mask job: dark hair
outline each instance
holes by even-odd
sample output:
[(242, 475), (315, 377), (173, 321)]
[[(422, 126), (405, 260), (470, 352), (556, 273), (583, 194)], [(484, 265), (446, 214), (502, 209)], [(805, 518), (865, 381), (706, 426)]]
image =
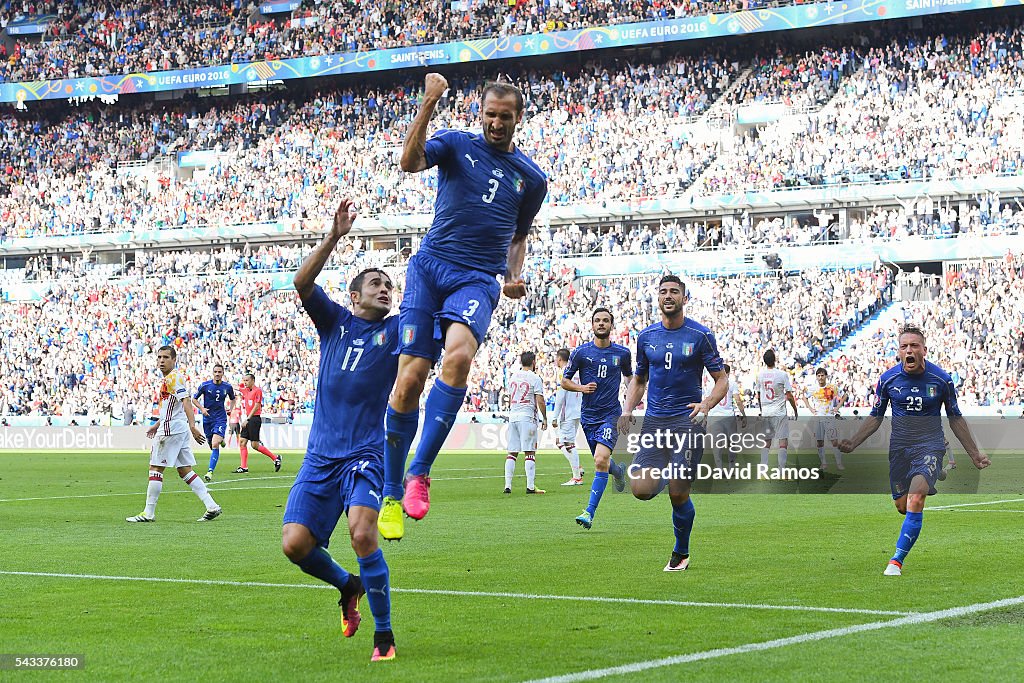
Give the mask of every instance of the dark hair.
[(536, 359), (536, 354), (531, 351), (524, 351), (520, 356), (520, 360), (521, 364), (525, 367), (530, 367), (534, 366)]
[(213, 368), (215, 371), (218, 367), (219, 368), (222, 370), (224, 370), (224, 366), (220, 363), (218, 363), (214, 365)]
[(731, 372), (731, 368), (729, 364), (723, 364), (723, 368), (724, 370), (727, 374)]
[(816, 375), (822, 374), (827, 376), (829, 374), (828, 373), (825, 367), (818, 367), (815, 372), (815, 376)]
[(763, 355), (763, 359), (765, 364), (769, 367), (774, 367), (776, 363), (776, 355), (773, 349), (768, 349)]
[(591, 319), (592, 323), (597, 314), (602, 313), (607, 313), (611, 319), (612, 324), (614, 324), (614, 316), (610, 310), (606, 307), (596, 307), (592, 313)]
[(908, 324), (900, 327), (898, 338), (903, 336), (905, 334), (913, 334), (921, 337), (923, 343), (925, 340), (925, 335), (922, 329), (918, 326), (914, 324)]
[(158, 348), (157, 353), (158, 355), (162, 351), (169, 351), (172, 358), (176, 359), (177, 353), (175, 348), (171, 345), (165, 345)]
[(556, 353), (559, 360), (568, 361), (570, 357), (570, 351), (565, 348), (560, 348)]
[(522, 113), (525, 107), (524, 97), (522, 91), (516, 86), (510, 83), (501, 81), (487, 81), (484, 86), (481, 97), (481, 108), (489, 93), (496, 97), (503, 98), (513, 94), (516, 101), (516, 109), (517, 113)]
[(254, 374), (250, 372), (246, 372), (242, 379), (250, 379), (255, 380)]
[(349, 292), (361, 292), (361, 290), (367, 275), (371, 273), (378, 273), (384, 276), (390, 283), (391, 279), (386, 272), (378, 268), (367, 268), (357, 274), (351, 281), (349, 285)]
[(671, 274), (666, 274), (660, 279), (659, 284), (659, 289), (664, 284), (668, 282), (678, 284), (681, 288), (684, 295), (686, 294), (686, 286), (677, 275)]

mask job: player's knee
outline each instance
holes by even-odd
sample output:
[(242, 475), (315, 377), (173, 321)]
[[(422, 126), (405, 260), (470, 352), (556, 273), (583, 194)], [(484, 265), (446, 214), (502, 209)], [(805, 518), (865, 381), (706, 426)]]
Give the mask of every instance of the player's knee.
[(675, 507), (679, 507), (685, 505), (689, 498), (689, 493), (674, 493), (670, 491), (669, 495), (671, 503)]
[(630, 489), (632, 494), (636, 499), (644, 501), (650, 500), (654, 498), (656, 494), (656, 490), (647, 479), (638, 479), (630, 479)]
[(469, 344), (457, 344), (450, 349), (446, 348), (442, 366), (442, 375), (449, 386), (462, 386), (468, 377), (474, 356), (473, 350)]
[(905, 508), (907, 511), (918, 512), (923, 511), (927, 496), (923, 493), (912, 493), (907, 496)]
[(394, 385), (393, 392), (393, 400), (400, 406), (404, 404), (411, 403), (418, 405), (418, 400), (423, 391), (425, 383), (425, 377), (414, 371), (404, 372), (399, 374)]
[(283, 529), (282, 538), (282, 551), (290, 561), (297, 564), (306, 558), (312, 550), (315, 544), (314, 539), (307, 533), (303, 533), (288, 525)]
[(378, 539), (378, 531), (376, 525), (361, 525), (350, 530), (352, 547), (358, 556), (363, 557), (373, 553), (377, 549)]

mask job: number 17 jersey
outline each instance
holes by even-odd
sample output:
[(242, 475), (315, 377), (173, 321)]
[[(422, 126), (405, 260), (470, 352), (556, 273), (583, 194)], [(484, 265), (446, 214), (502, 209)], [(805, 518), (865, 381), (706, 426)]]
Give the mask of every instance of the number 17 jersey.
[(320, 339), (320, 360), (313, 420), (307, 447), (308, 454), (326, 459), (341, 459), (376, 456), (383, 458), (384, 434), (384, 419), (388, 398), (397, 374), (398, 315), (374, 322), (354, 316), (350, 311), (331, 300), (321, 287), (315, 285), (313, 294), (302, 303), (316, 326)]

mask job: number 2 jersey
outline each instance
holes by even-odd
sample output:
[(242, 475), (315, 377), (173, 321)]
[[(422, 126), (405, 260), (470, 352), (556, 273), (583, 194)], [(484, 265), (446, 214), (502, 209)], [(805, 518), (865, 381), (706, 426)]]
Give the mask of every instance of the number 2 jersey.
[(883, 373), (876, 388), (876, 398), (870, 413), (872, 417), (881, 418), (885, 416), (888, 406), (892, 404), (892, 430), (889, 450), (924, 447), (943, 454), (945, 450), (941, 410), (944, 405), (947, 417), (963, 416), (958, 405), (955, 387), (949, 374), (930, 361), (925, 361), (924, 371), (917, 374), (906, 373), (901, 363)]
[(396, 377), (399, 357), (396, 353), (399, 341), (398, 316), (391, 316), (375, 322), (356, 317), (350, 311), (331, 300), (321, 287), (315, 285), (313, 292), (302, 304), (313, 321), (320, 336), (320, 359), (313, 420), (306, 453), (321, 459), (343, 459), (372, 456), (383, 458), (384, 436), (384, 418), (389, 395)]

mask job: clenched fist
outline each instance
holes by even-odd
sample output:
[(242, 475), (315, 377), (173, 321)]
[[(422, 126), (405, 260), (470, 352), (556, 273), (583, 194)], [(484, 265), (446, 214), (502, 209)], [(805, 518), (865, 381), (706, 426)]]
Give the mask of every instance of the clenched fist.
[(427, 73), (425, 80), (425, 96), (429, 98), (440, 99), (449, 87), (447, 80), (441, 74), (435, 73)]

